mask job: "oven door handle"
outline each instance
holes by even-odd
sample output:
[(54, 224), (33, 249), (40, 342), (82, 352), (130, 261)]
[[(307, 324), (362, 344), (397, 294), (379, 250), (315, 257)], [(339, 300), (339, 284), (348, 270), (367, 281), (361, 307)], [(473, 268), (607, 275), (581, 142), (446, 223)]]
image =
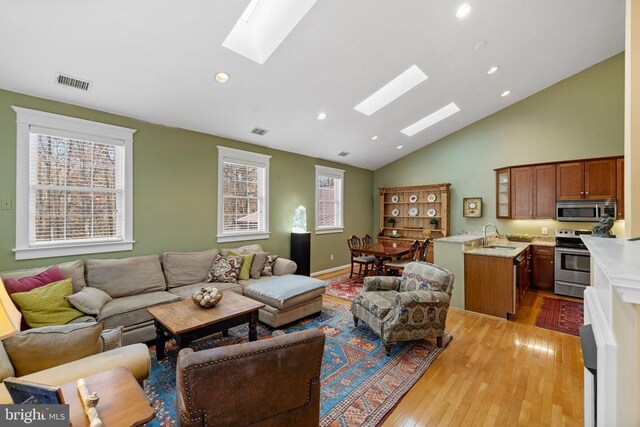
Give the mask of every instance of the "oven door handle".
[(588, 249), (583, 249), (585, 250), (579, 249), (572, 249), (560, 248), (556, 247), (556, 251), (560, 253), (564, 253), (582, 255), (590, 255), (590, 253)]

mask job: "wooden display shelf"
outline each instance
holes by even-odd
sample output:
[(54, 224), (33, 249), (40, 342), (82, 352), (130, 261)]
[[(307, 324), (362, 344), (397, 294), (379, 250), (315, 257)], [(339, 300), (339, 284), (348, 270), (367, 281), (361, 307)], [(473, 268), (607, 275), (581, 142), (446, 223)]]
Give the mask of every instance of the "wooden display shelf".
[(419, 219), (423, 219), (440, 218), (443, 217), (438, 215), (434, 216), (419, 216), (421, 215), (415, 216), (406, 216), (400, 215), (396, 216), (390, 215), (385, 215), (386, 217), (391, 218), (400, 218)]
[(430, 202), (426, 201), (422, 202), (423, 201), (409, 202), (383, 202), (388, 205), (403, 204), (432, 204), (441, 203), (443, 202), (436, 200), (438, 201)]
[[(379, 231), (379, 238), (406, 241), (420, 240), (424, 239), (424, 229), (434, 234), (438, 237), (446, 237), (449, 233), (449, 215), (448, 202), (450, 194), (450, 184), (417, 185), (397, 187), (387, 187), (379, 188)], [(393, 216), (390, 211), (395, 207), (404, 211), (408, 205), (418, 206), (423, 215), (414, 216), (404, 215)], [(432, 207), (436, 207), (438, 215), (428, 217), (425, 212)], [(403, 235), (399, 238), (394, 238), (389, 235), (392, 230), (399, 230)], [(432, 229), (429, 222), (434, 219), (438, 221), (438, 229)], [(412, 202), (407, 200), (410, 195), (418, 196), (418, 201)], [(430, 202), (426, 198), (432, 194), (436, 195), (436, 201)], [(386, 222), (390, 219), (395, 220), (397, 226), (391, 226)], [(399, 200), (395, 202), (391, 201), (392, 196), (398, 196)]]
[(428, 230), (432, 232), (442, 232), (442, 229), (419, 228), (413, 228), (393, 227), (384, 227), (385, 230), (400, 230), (415, 231), (419, 231)]

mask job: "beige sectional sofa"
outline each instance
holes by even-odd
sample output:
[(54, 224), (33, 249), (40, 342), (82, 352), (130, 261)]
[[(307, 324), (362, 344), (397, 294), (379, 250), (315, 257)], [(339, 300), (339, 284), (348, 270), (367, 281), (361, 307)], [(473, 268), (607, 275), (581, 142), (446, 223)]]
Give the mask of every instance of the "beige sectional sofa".
[[(74, 294), (86, 286), (98, 288), (110, 295), (113, 299), (104, 305), (97, 316), (84, 316), (72, 322), (101, 321), (106, 329), (123, 325), (123, 345), (151, 341), (156, 336), (152, 318), (146, 309), (152, 306), (190, 297), (199, 288), (205, 286), (214, 286), (221, 290), (244, 294), (244, 288), (254, 283), (269, 280), (275, 277), (294, 273), (297, 267), (294, 261), (282, 258), (277, 259), (273, 268), (274, 276), (262, 276), (257, 279), (241, 280), (237, 283), (204, 283), (210, 270), (213, 258), (222, 251), (225, 256), (228, 251), (244, 254), (262, 252), (260, 245), (249, 245), (234, 249), (213, 249), (196, 252), (168, 252), (163, 255), (163, 264), (158, 255), (141, 256), (118, 259), (90, 259), (84, 263), (80, 260), (58, 264), (65, 277), (72, 278)], [(1, 272), (0, 278), (19, 278), (36, 275), (49, 267)], [(298, 309), (297, 314), (313, 312)], [(313, 310), (319, 311), (317, 300)]]

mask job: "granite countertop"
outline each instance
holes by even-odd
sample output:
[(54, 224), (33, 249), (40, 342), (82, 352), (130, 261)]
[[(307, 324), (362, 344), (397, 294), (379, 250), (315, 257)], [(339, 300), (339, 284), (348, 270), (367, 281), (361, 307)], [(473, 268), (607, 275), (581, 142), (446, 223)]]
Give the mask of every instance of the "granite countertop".
[(530, 244), (525, 242), (512, 242), (505, 239), (494, 239), (489, 240), (489, 246), (505, 246), (497, 248), (479, 247), (472, 248), (464, 252), (467, 254), (511, 258), (515, 258), (516, 257), (530, 246)]
[(468, 233), (456, 235), (435, 239), (434, 241), (446, 243), (463, 243), (481, 238), (483, 238), (483, 232), (475, 232), (473, 233)]

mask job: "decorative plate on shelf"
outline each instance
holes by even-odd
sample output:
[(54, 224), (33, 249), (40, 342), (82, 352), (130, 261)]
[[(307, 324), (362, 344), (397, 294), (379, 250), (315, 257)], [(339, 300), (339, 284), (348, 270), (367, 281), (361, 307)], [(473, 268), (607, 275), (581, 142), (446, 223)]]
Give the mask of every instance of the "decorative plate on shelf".
[(419, 211), (417, 207), (411, 207), (408, 211), (408, 215), (414, 217), (418, 215), (419, 213)]
[(394, 195), (391, 199), (392, 203), (398, 203), (399, 199), (398, 195)]
[(397, 209), (393, 209), (392, 212), (391, 212), (394, 217), (397, 217), (399, 214), (399, 210)]
[(411, 195), (409, 199), (410, 202), (413, 203), (417, 202), (418, 198), (418, 196), (414, 194), (415, 195)]
[(427, 216), (431, 217), (435, 217), (437, 212), (436, 211), (436, 210), (432, 208), (427, 211)]
[(427, 201), (433, 203), (431, 202), (435, 202), (437, 198), (436, 195), (437, 194), (431, 193), (427, 196)]

